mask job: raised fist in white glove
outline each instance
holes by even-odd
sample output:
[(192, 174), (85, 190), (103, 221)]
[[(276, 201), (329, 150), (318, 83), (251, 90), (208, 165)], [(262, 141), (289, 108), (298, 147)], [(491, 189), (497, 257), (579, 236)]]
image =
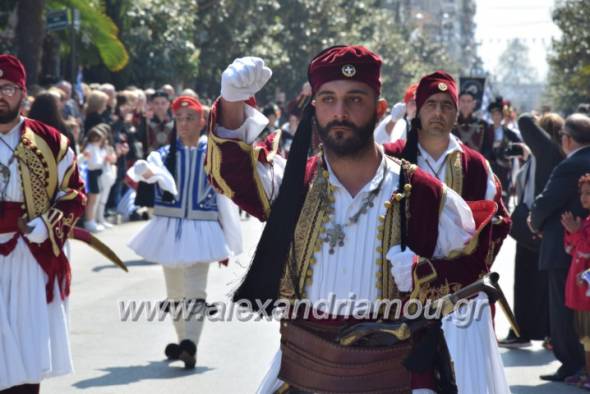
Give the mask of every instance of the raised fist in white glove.
[(226, 69), (222, 74), (221, 89), (221, 96), (226, 100), (230, 102), (244, 101), (255, 95), (266, 83), (270, 78), (272, 74), (270, 68), (266, 67), (263, 60), (257, 57), (245, 57), (234, 60)]
[(392, 121), (396, 121), (400, 119), (405, 115), (406, 111), (406, 107), (405, 103), (401, 102), (397, 102), (392, 108), (390, 112)]

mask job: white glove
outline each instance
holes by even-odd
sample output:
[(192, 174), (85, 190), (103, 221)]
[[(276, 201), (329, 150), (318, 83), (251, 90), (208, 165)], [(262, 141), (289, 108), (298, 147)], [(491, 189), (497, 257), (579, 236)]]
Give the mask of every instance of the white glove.
[(144, 173), (149, 170), (149, 164), (144, 160), (139, 160), (135, 162), (133, 166), (134, 172), (136, 176), (141, 178)]
[(263, 60), (257, 57), (245, 57), (235, 59), (226, 69), (222, 74), (221, 89), (221, 96), (226, 100), (230, 102), (244, 101), (255, 95), (266, 83), (270, 79), (272, 72), (270, 68), (266, 67)]
[(390, 112), (391, 116), (391, 121), (396, 121), (400, 119), (405, 115), (406, 111), (406, 104), (402, 102), (397, 102), (392, 108)]
[(43, 221), (41, 217), (38, 217), (26, 223), (28, 227), (32, 227), (34, 229), (29, 233), (24, 235), (30, 242), (35, 243), (42, 243), (48, 239), (48, 231), (44, 221)]
[(391, 265), (391, 272), (398, 289), (403, 292), (408, 292), (412, 290), (412, 269), (415, 253), (406, 247), (406, 250), (402, 252), (400, 246), (396, 245), (389, 250), (386, 256)]

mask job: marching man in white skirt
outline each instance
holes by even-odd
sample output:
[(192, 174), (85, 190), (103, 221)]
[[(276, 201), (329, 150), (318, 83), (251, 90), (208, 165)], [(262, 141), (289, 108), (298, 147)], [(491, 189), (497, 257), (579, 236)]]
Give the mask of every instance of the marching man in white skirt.
[[(241, 253), (241, 236), (238, 209), (229, 199), (215, 192), (210, 184), (204, 171), (207, 143), (207, 137), (199, 135), (206, 121), (199, 100), (188, 96), (180, 96), (172, 104), (175, 121), (171, 144), (151, 153), (146, 161), (140, 159), (127, 173), (133, 180), (157, 184), (153, 218), (129, 243), (130, 248), (146, 260), (159, 263), (163, 266), (169, 307), (187, 306), (202, 311), (206, 309), (206, 288), (208, 271), (211, 263), (220, 262)], [(179, 343), (171, 343), (166, 347), (165, 354), (170, 359), (182, 359), (187, 369), (194, 368), (196, 361), (196, 349), (203, 326), (203, 315), (196, 314), (191, 316), (172, 316)]]
[(21, 62), (13, 55), (0, 55), (0, 393), (21, 394), (38, 393), (42, 379), (70, 373), (72, 369), (68, 322), (68, 301), (71, 277), (70, 265), (65, 252), (67, 238), (79, 217), (83, 214), (86, 199), (73, 152), (69, 147), (69, 140), (53, 128), (20, 115), (21, 106), (26, 94), (26, 72)]

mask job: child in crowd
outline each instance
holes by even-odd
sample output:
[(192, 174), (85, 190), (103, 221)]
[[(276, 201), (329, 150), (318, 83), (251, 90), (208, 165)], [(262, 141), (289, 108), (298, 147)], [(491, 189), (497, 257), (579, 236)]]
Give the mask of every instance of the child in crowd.
[[(570, 212), (566, 212), (561, 216), (561, 221), (566, 231), (565, 236), (565, 249), (572, 257), (566, 284), (565, 298), (567, 307), (575, 310), (575, 326), (586, 355), (586, 367), (584, 372), (567, 378), (566, 383), (578, 386), (590, 390), (590, 299), (589, 284), (584, 278), (584, 274), (590, 267), (590, 215), (583, 219), (576, 217)], [(578, 182), (581, 203), (584, 209), (590, 210), (590, 172), (581, 177)]]
[(109, 132), (109, 126), (105, 124), (98, 124), (89, 130), (86, 136), (82, 149), (87, 166), (87, 202), (85, 214), (85, 228), (92, 232), (98, 232), (104, 230), (104, 226), (97, 222), (97, 211), (102, 187), (106, 186), (105, 177), (101, 180), (105, 167), (108, 156), (107, 146), (107, 135)]

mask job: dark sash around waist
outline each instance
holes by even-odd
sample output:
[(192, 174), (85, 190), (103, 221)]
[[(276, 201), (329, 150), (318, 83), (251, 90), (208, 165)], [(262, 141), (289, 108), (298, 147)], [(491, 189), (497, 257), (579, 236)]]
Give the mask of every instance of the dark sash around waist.
[(307, 392), (320, 393), (400, 393), (407, 394), (411, 393), (411, 373), (402, 364), (412, 350), (412, 340), (407, 340), (392, 346), (362, 347), (353, 346), (349, 347), (337, 344), (334, 340), (339, 331), (340, 327), (332, 325), (323, 325), (316, 322), (308, 322), (300, 320), (281, 321), (281, 343), (282, 357), (279, 378), (291, 386)]

